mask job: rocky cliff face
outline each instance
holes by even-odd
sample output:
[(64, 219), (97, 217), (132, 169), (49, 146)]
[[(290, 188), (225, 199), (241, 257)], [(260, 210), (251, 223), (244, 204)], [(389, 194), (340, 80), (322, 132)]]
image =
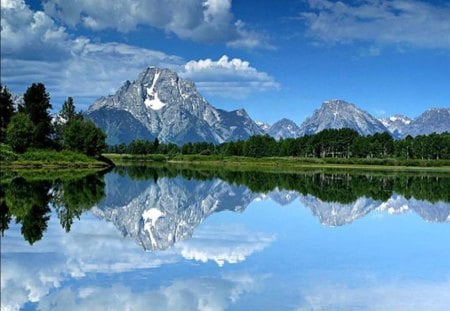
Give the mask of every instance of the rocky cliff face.
[[(205, 141), (215, 143), (247, 138), (252, 135), (261, 134), (262, 130), (257, 126), (244, 110), (239, 110), (230, 112), (218, 109), (209, 104), (198, 92), (193, 82), (179, 77), (176, 73), (168, 69), (150, 68), (145, 69), (134, 82), (127, 81), (114, 95), (100, 98), (90, 106), (86, 115), (99, 125), (108, 135), (108, 143), (126, 142), (143, 137), (156, 137), (162, 141), (180, 144), (188, 142)], [(128, 131), (127, 127), (133, 127), (136, 131)]]
[(300, 136), (301, 132), (300, 133), (300, 128), (291, 120), (284, 118), (275, 123), (268, 129), (267, 133), (271, 136), (278, 140), (282, 138), (284, 139), (287, 138), (295, 138)]
[(426, 111), (416, 118), (405, 128), (403, 133), (403, 137), (409, 135), (414, 136), (430, 134), (434, 132), (439, 133), (450, 132), (450, 108), (433, 108)]
[(397, 114), (387, 118), (380, 119), (380, 120), (385, 127), (389, 130), (394, 137), (398, 138), (402, 138), (408, 127), (412, 121), (409, 117), (403, 115)]
[(362, 135), (374, 134), (378, 132), (388, 132), (388, 129), (378, 120), (366, 112), (358, 108), (353, 104), (348, 103), (342, 100), (331, 100), (323, 103), (321, 107), (314, 112), (312, 116), (306, 119), (302, 124), (300, 128), (300, 136), (315, 134), (325, 129), (331, 129), (350, 128), (355, 130)]

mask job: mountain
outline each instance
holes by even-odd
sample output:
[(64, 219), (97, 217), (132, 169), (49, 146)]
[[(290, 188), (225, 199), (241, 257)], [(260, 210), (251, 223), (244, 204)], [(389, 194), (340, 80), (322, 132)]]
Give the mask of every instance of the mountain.
[(267, 133), (271, 126), (271, 125), (265, 122), (261, 121), (256, 121), (255, 123), (260, 127), (263, 132)]
[(433, 108), (426, 111), (416, 118), (408, 125), (404, 131), (403, 136), (411, 135), (412, 136), (425, 135), (430, 134), (434, 132), (439, 133), (446, 132), (450, 132), (450, 108)]
[(243, 109), (230, 112), (215, 108), (205, 100), (197, 90), (192, 81), (180, 78), (176, 73), (168, 69), (149, 67), (142, 72), (134, 82), (126, 81), (122, 87), (113, 95), (100, 98), (89, 107), (86, 116), (92, 120), (106, 132), (109, 144), (115, 144), (141, 138), (146, 139), (156, 137), (161, 141), (182, 144), (189, 142), (205, 141), (215, 143), (249, 138), (249, 136), (264, 133)]
[(397, 114), (387, 118), (379, 119), (382, 124), (391, 132), (394, 137), (398, 138), (402, 138), (407, 130), (412, 121), (409, 117), (403, 115)]
[(128, 111), (115, 109), (109, 109), (101, 109), (95, 110), (89, 113), (88, 116), (96, 125), (103, 129), (108, 136), (107, 143), (113, 145), (124, 143), (129, 144), (133, 139), (154, 140), (155, 136), (141, 123), (130, 113)]
[(331, 100), (329, 101), (325, 101), (319, 109), (315, 110), (312, 116), (306, 119), (302, 124), (300, 128), (300, 136), (315, 134), (325, 129), (331, 129), (350, 128), (355, 130), (362, 135), (374, 134), (378, 132), (387, 132), (388, 130), (381, 122), (366, 112), (356, 107), (354, 104), (348, 103), (342, 100)]
[(295, 138), (300, 136), (300, 129), (293, 121), (286, 118), (283, 118), (275, 123), (268, 129), (267, 133), (271, 136), (278, 140), (282, 138)]
[[(125, 236), (133, 237), (145, 250), (162, 250), (170, 248), (177, 242), (190, 238), (198, 225), (206, 218), (214, 213), (227, 210), (241, 212), (253, 201), (256, 195), (244, 186), (233, 185), (218, 179), (205, 181), (189, 180), (180, 177), (170, 178), (165, 177), (159, 178), (155, 181), (133, 181), (127, 176), (121, 176), (117, 174), (108, 174), (105, 179), (107, 194), (114, 192), (114, 196), (102, 202), (91, 210), (93, 214), (102, 219), (112, 222), (121, 232)], [(134, 185), (132, 188), (126, 185)]]

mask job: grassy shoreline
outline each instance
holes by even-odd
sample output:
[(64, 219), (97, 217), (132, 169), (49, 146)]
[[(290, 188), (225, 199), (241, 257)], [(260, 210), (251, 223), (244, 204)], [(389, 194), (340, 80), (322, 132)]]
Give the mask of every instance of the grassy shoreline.
[(190, 166), (246, 170), (257, 170), (287, 172), (302, 169), (334, 169), (357, 170), (403, 171), (418, 172), (427, 171), (450, 172), (450, 160), (439, 161), (431, 160), (411, 160), (389, 159), (352, 159), (330, 158), (321, 159), (311, 158), (278, 157), (260, 158), (239, 157), (233, 156), (228, 157), (197, 155), (178, 155), (171, 157), (164, 155), (149, 155), (105, 154), (106, 157), (110, 159), (117, 165), (140, 165), (154, 163), (160, 163), (175, 164), (185, 166)]
[(65, 150), (61, 151), (37, 149), (28, 151), (22, 154), (17, 154), (10, 152), (2, 152), (0, 160), (0, 166), (2, 169), (98, 169), (105, 168), (112, 165), (98, 159), (79, 153)]
[[(173, 156), (158, 154), (141, 155), (119, 154), (103, 154), (103, 161), (79, 153), (68, 151), (40, 150), (33, 150), (6, 160), (2, 158), (0, 162), (0, 168), (5, 169), (102, 169), (115, 165), (140, 165), (160, 163), (171, 164), (188, 167), (221, 168), (235, 170), (256, 170), (278, 172), (293, 172), (299, 170), (319, 169), (340, 170), (400, 171), (419, 172), (429, 171), (438, 172), (450, 172), (450, 160), (413, 160), (391, 159), (327, 158), (309, 158), (277, 157), (255, 158), (248, 157), (207, 155), (177, 155)], [(109, 159), (112, 163), (106, 163)]]

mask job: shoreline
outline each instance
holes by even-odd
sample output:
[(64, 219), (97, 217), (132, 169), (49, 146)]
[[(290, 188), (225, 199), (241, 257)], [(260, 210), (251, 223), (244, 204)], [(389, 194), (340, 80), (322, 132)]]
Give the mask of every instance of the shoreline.
[[(207, 156), (190, 155), (176, 156), (172, 158), (162, 155), (137, 155), (115, 154), (106, 154), (105, 156), (110, 159), (117, 165), (121, 166), (134, 165), (155, 165), (159, 164), (203, 167), (246, 170), (258, 170), (280, 172), (288, 172), (305, 169), (345, 170), (374, 171), (423, 172), (439, 172), (450, 173), (450, 161), (420, 160), (405, 161), (394, 159), (340, 159), (330, 158), (326, 159), (308, 158), (286, 158), (280, 157), (272, 158), (226, 157), (222, 158)], [(369, 161), (376, 162), (393, 162), (397, 165), (381, 164), (368, 164)], [(427, 165), (404, 165), (408, 163), (425, 164)], [(353, 162), (362, 162), (360, 163), (351, 163)]]
[[(450, 160), (441, 161), (431, 160), (410, 160), (412, 161), (393, 159), (371, 159), (313, 158), (272, 157), (264, 158), (236, 157), (235, 156), (227, 157), (192, 155), (179, 155), (171, 157), (166, 155), (140, 155), (118, 154), (106, 154), (100, 157), (106, 161), (93, 160), (86, 162), (48, 161), (0, 161), (0, 166), (2, 170), (39, 170), (43, 169), (56, 170), (60, 169), (65, 170), (82, 170), (89, 169), (98, 170), (111, 168), (115, 166), (176, 165), (186, 167), (224, 169), (250, 171), (293, 172), (299, 170), (339, 170), (356, 171), (417, 172), (435, 172), (450, 173)], [(415, 165), (406, 165), (411, 162)], [(379, 164), (383, 162), (390, 164)]]

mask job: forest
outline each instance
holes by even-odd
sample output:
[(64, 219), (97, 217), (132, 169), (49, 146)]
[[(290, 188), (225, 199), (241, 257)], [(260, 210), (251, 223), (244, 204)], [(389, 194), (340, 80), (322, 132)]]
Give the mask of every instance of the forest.
[(102, 152), (121, 154), (143, 155), (152, 154), (175, 155), (205, 155), (240, 156), (257, 158), (268, 157), (336, 158), (377, 159), (396, 158), (401, 159), (446, 160), (450, 159), (450, 133), (410, 136), (396, 140), (388, 132), (364, 136), (351, 129), (326, 129), (314, 135), (277, 140), (267, 135), (252, 136), (247, 139), (224, 143), (217, 145), (205, 142), (190, 142), (180, 146), (170, 143), (160, 142), (157, 138), (152, 141), (142, 140), (135, 140), (130, 143), (111, 146), (106, 146), (106, 134), (91, 121), (85, 119), (82, 112), (77, 112), (72, 98), (68, 97), (57, 116), (51, 116), (50, 96), (42, 83), (34, 83), (24, 92), (22, 102), (15, 106), (11, 94), (6, 87), (0, 86), (0, 161), (7, 161), (9, 157), (14, 157), (14, 153), (22, 154), (29, 150), (67, 150), (81, 153), (91, 157), (101, 158)]
[(251, 136), (249, 139), (223, 143), (219, 145), (204, 142), (188, 143), (181, 146), (161, 143), (156, 138), (154, 141), (136, 140), (127, 145), (123, 144), (107, 147), (107, 153), (144, 155), (149, 154), (170, 154), (240, 156), (260, 158), (265, 157), (292, 157), (315, 158), (392, 158), (433, 160), (450, 159), (450, 133), (423, 135), (413, 137), (408, 135), (405, 139), (396, 140), (388, 133), (377, 133), (373, 135), (362, 136), (352, 129), (345, 128), (341, 129), (326, 129), (317, 134), (295, 138), (282, 139), (278, 141), (267, 135)]
[(50, 96), (43, 83), (33, 83), (23, 95), (23, 100), (15, 106), (11, 94), (7, 88), (0, 85), (0, 127), (1, 161), (8, 160), (8, 157), (14, 157), (14, 153), (22, 154), (29, 150), (53, 150), (57, 151), (68, 150), (81, 153), (91, 157), (99, 156), (106, 146), (106, 134), (92, 122), (84, 118), (82, 112), (77, 112), (72, 98), (68, 97), (63, 104), (60, 112), (55, 116), (51, 115), (52, 106), (50, 102)]

